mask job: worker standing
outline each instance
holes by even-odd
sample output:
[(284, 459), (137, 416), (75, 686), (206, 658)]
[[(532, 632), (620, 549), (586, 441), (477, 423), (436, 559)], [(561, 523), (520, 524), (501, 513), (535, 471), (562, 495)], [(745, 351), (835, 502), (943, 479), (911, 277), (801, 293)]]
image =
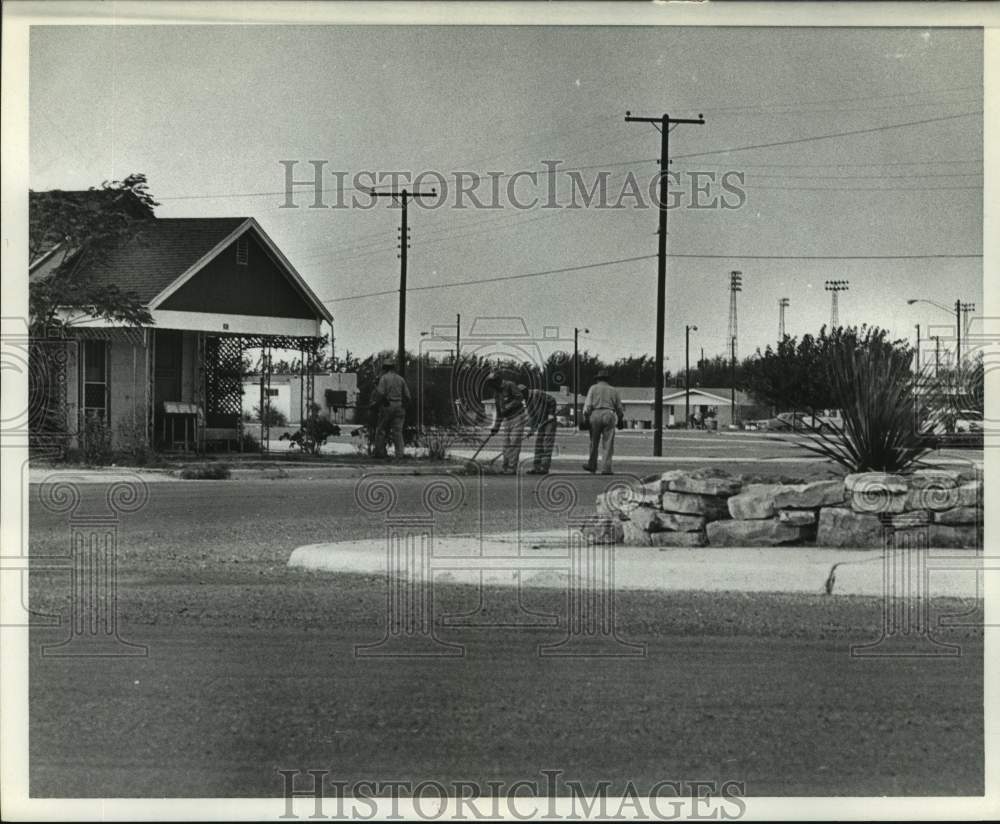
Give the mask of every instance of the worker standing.
[(583, 410), (583, 418), (589, 422), (590, 438), (590, 454), (588, 463), (582, 467), (587, 471), (593, 473), (600, 467), (601, 474), (611, 475), (615, 432), (624, 420), (624, 411), (618, 391), (608, 383), (609, 377), (607, 370), (601, 369), (596, 376), (597, 382), (589, 388)]
[(503, 377), (498, 371), (492, 371), (485, 381), (486, 388), (492, 393), (494, 402), (494, 419), (490, 435), (495, 435), (503, 429), (502, 458), (502, 474), (516, 474), (524, 431), (526, 416), (523, 397), (516, 383)]
[(527, 474), (549, 474), (554, 447), (557, 424), (557, 402), (552, 396), (540, 389), (529, 389), (521, 384), (520, 389), (525, 398), (527, 419), (529, 428), (528, 436), (531, 437), (532, 432), (536, 433), (535, 438), (533, 467)]
[(375, 389), (371, 405), (372, 411), (377, 411), (377, 416), (374, 455), (380, 458), (387, 457), (386, 446), (387, 435), (391, 435), (395, 450), (395, 457), (399, 459), (404, 457), (404, 440), (403, 433), (406, 411), (411, 396), (405, 379), (397, 373), (393, 362), (387, 359), (382, 364), (382, 374)]

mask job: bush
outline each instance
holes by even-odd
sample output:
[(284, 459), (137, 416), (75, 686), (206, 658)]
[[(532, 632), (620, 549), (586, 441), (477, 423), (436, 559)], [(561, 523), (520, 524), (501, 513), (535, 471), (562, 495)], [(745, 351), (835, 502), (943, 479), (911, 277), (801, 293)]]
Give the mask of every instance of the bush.
[(136, 420), (126, 417), (121, 420), (118, 427), (119, 443), (118, 453), (122, 462), (137, 466), (144, 466), (148, 464), (152, 456), (152, 452), (147, 438), (144, 420)]
[(202, 464), (194, 464), (182, 467), (180, 471), (180, 478), (190, 480), (222, 480), (230, 478), (231, 474), (230, 467), (224, 463), (204, 463)]
[(85, 415), (81, 440), (82, 457), (86, 464), (97, 465), (105, 465), (112, 462), (111, 431), (103, 416), (97, 415)]
[(458, 434), (454, 429), (436, 428), (427, 431), (425, 435), (421, 438), (422, 444), (427, 450), (427, 457), (434, 460), (446, 460), (450, 449), (458, 440)]
[[(265, 423), (268, 427), (284, 427), (288, 425), (287, 417), (279, 410), (269, 405), (266, 406)], [(260, 422), (261, 420), (260, 407), (258, 405), (253, 407), (250, 420)]]
[[(855, 337), (845, 336), (832, 342), (824, 357), (825, 376), (836, 405), (841, 411), (842, 423), (827, 430), (806, 430), (810, 443), (804, 447), (843, 466), (850, 472), (876, 471), (897, 472), (908, 469), (932, 448), (917, 427), (916, 401), (919, 393), (925, 397), (937, 391), (932, 378), (911, 372), (908, 357), (902, 355), (899, 349), (887, 343), (879, 330), (871, 330), (865, 335)], [(942, 414), (941, 406), (934, 405), (939, 410), (928, 413), (935, 419)]]

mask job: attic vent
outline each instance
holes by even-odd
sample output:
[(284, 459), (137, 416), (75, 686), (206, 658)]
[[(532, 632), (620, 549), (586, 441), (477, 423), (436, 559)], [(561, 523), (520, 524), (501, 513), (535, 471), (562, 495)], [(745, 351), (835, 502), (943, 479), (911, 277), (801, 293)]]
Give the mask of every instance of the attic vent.
[(249, 252), (248, 245), (248, 239), (244, 236), (237, 239), (236, 248), (236, 263), (239, 265), (247, 265)]

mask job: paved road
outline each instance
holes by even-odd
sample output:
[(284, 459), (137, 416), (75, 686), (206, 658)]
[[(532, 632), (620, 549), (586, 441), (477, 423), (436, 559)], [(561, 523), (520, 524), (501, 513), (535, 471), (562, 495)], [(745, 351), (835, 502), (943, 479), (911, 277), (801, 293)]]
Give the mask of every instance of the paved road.
[[(385, 596), (382, 579), (289, 570), (288, 553), (303, 542), (382, 535), (382, 519), (356, 511), (353, 480), (252, 482), (198, 482), (155, 485), (145, 509), (122, 518), (118, 587), (120, 635), (150, 648), (143, 658), (61, 659), (38, 655), (39, 645), (65, 637), (66, 628), (32, 630), (30, 739), (32, 791), (67, 796), (268, 796), (280, 793), (275, 767), (334, 769), (342, 778), (533, 779), (542, 768), (562, 769), (581, 781), (744, 780), (751, 794), (974, 794), (982, 792), (982, 647), (975, 632), (948, 631), (964, 654), (956, 659), (851, 659), (849, 646), (878, 638), (882, 610), (879, 598), (624, 592), (618, 598), (620, 637), (648, 645), (645, 659), (538, 659), (537, 644), (560, 640), (561, 629), (441, 629), (442, 638), (466, 645), (465, 657), (447, 660), (357, 659), (353, 646), (378, 640), (384, 632)], [(462, 507), (439, 521), (445, 532), (508, 528), (519, 509), (514, 479), (487, 479), (483, 506)], [(40, 612), (69, 612), (69, 573), (40, 570), (32, 574), (31, 604)], [(32, 502), (32, 554), (64, 552), (69, 525)], [(479, 592), (459, 585), (440, 588), (439, 614), (475, 609)], [(525, 595), (524, 606), (535, 612), (564, 615), (563, 594), (539, 589)], [(426, 478), (396, 480), (400, 511), (418, 511)], [(528, 527), (552, 526), (529, 486), (521, 518)], [(82, 488), (84, 512), (100, 512), (106, 488), (93, 484)], [(502, 623), (511, 602), (487, 594), (488, 614)], [(581, 476), (580, 500), (593, 500), (602, 479)], [(968, 605), (936, 603), (933, 617)]]

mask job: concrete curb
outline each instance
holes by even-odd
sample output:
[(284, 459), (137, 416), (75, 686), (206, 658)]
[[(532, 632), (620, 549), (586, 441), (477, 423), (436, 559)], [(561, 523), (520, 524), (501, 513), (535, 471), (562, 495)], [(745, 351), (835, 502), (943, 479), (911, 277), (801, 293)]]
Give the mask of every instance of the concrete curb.
[[(833, 572), (831, 595), (881, 596), (886, 592), (882, 551), (831, 549), (808, 547), (670, 549), (661, 550), (637, 547), (617, 547), (614, 552), (614, 589), (622, 591), (682, 591), (825, 594)], [(436, 537), (430, 562), (434, 583), (456, 583), (543, 588), (565, 588), (569, 580), (568, 547), (565, 531), (526, 533), (519, 544), (514, 535)], [(304, 570), (387, 576), (389, 557), (385, 539), (303, 545), (292, 552), (287, 566)], [(983, 565), (974, 552), (962, 550), (935, 550), (927, 566), (928, 597), (978, 598), (977, 568)], [(579, 580), (580, 585), (593, 589), (593, 581)]]

